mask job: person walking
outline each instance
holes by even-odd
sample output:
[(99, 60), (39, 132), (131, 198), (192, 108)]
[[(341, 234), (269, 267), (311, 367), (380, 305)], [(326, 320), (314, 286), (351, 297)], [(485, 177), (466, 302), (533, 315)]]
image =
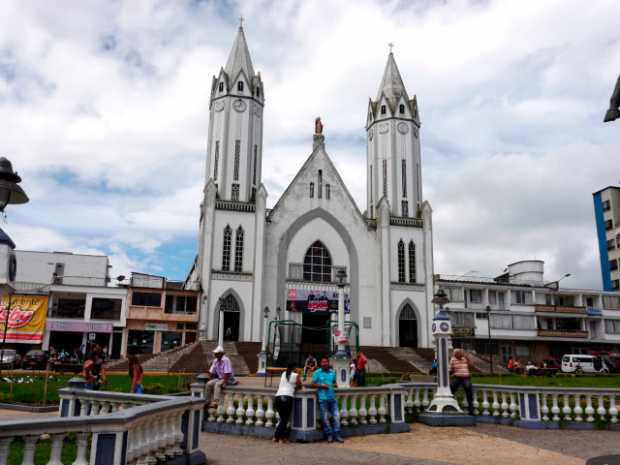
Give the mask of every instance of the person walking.
[(509, 372), (513, 372), (515, 367), (514, 365), (514, 361), (512, 356), (509, 356), (507, 363), (507, 369)]
[(289, 437), (288, 424), (292, 410), (294, 394), (295, 390), (301, 387), (301, 380), (298, 374), (295, 370), (295, 363), (290, 363), (287, 368), (286, 371), (282, 373), (278, 390), (275, 397), (275, 408), (279, 416), (279, 421), (276, 427), (273, 440), (275, 442), (280, 441), (286, 443)]
[(218, 403), (222, 400), (222, 389), (224, 385), (229, 383), (233, 376), (232, 364), (229, 358), (225, 354), (224, 348), (221, 346), (217, 346), (213, 351), (215, 358), (212, 363), (208, 373), (211, 379), (207, 382), (206, 391), (206, 401), (208, 406), (213, 407), (217, 407)]
[(366, 366), (368, 360), (365, 356), (362, 351), (359, 351), (356, 356), (355, 361), (355, 374), (356, 386), (361, 387), (365, 386), (365, 382)]
[[(318, 390), (318, 399), (323, 427), (323, 431), (326, 436), (329, 443), (336, 441), (342, 444), (344, 441), (341, 435), (341, 428), (338, 407), (334, 387), (336, 383), (336, 373), (330, 366), (327, 358), (322, 358), (320, 364), (320, 369), (313, 371), (311, 387)], [(333, 428), (330, 424), (330, 415), (333, 422)]]
[(474, 415), (473, 396), (470, 368), (472, 364), (472, 362), (462, 349), (455, 349), (453, 356), (450, 361), (449, 370), (453, 377), (450, 387), (453, 395), (454, 395), (460, 386), (464, 389), (468, 407), (469, 415)]
[(136, 355), (129, 355), (128, 358), (129, 363), (128, 372), (131, 381), (131, 385), (130, 392), (137, 394), (144, 394), (144, 389), (142, 384), (144, 372), (140, 362)]

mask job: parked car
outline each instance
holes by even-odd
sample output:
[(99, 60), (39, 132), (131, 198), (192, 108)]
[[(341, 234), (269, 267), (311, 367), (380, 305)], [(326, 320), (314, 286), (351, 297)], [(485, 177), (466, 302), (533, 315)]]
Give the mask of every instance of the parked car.
[(609, 368), (602, 358), (598, 356), (579, 354), (567, 354), (563, 356), (561, 370), (566, 373), (609, 373)]
[(608, 367), (610, 372), (613, 373), (620, 373), (620, 357), (612, 356), (604, 356), (602, 357), (605, 363)]
[(27, 369), (45, 369), (50, 356), (47, 352), (40, 350), (31, 350), (25, 354), (22, 360), (22, 368)]
[(21, 358), (17, 351), (13, 349), (4, 349), (0, 351), (0, 367), (5, 368), (14, 368), (19, 366), (20, 360)]

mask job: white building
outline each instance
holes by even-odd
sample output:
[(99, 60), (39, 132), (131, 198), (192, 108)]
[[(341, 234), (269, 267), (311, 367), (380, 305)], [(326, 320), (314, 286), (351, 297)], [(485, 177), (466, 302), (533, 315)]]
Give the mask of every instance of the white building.
[(619, 265), (620, 255), (620, 187), (614, 186), (609, 186), (601, 190), (593, 193), (594, 209), (596, 223), (600, 265), (603, 289), (607, 291), (620, 291), (620, 269)]
[(474, 350), (479, 353), (487, 353), (490, 340), (493, 353), (499, 353), (504, 363), (509, 356), (540, 361), (551, 356), (559, 358), (566, 353), (587, 353), (591, 351), (616, 351), (620, 341), (620, 295), (615, 292), (560, 288), (559, 281), (545, 281), (544, 276), (544, 262), (537, 260), (525, 260), (508, 265), (507, 273), (494, 278), (440, 275), (435, 285), (444, 289), (450, 300), (447, 305), (453, 321), (454, 345)]
[[(346, 269), (349, 319), (359, 326), (359, 340), (362, 345), (431, 347), (432, 343), (428, 328), (433, 313), (431, 301), (433, 292), (432, 211), (422, 194), (419, 130), (420, 124), (416, 99), (409, 97), (391, 52), (376, 97), (370, 100), (366, 120), (367, 142), (367, 210), (362, 213), (344, 184), (327, 151), (320, 121), (316, 123), (312, 150), (307, 160), (271, 210), (266, 208), (268, 194), (262, 182), (264, 86), (260, 74), (254, 71), (243, 30), (240, 27), (226, 65), (213, 80), (211, 89), (206, 181), (201, 212), (198, 256), (187, 282), (199, 282), (202, 289), (199, 330), (202, 338), (217, 339), (218, 309), (223, 306), (227, 338), (232, 340), (261, 341), (263, 308), (281, 309), (281, 318), (303, 323), (305, 329), (327, 325), (336, 297), (336, 270)], [(301, 340), (312, 342), (311, 330)]]

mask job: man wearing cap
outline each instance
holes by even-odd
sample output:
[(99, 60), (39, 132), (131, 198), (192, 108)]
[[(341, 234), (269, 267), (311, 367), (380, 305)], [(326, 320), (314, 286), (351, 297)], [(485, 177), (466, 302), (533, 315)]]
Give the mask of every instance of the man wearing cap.
[(230, 359), (224, 355), (224, 351), (223, 347), (218, 345), (213, 351), (215, 358), (213, 361), (209, 370), (209, 375), (211, 379), (207, 382), (206, 399), (209, 406), (214, 406), (222, 400), (222, 387), (230, 381), (233, 376), (232, 365)]

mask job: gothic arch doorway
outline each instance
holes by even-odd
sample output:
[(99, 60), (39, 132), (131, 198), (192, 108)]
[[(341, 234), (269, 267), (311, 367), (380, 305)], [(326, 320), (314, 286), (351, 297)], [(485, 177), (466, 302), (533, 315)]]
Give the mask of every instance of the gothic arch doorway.
[(410, 303), (406, 303), (402, 308), (399, 317), (399, 346), (404, 347), (418, 347), (418, 324), (416, 314)]
[(240, 325), (240, 316), (241, 312), (239, 304), (236, 298), (233, 294), (229, 294), (221, 300), (220, 305), (221, 305), (220, 310), (223, 309), (223, 313), (224, 341), (239, 341)]

